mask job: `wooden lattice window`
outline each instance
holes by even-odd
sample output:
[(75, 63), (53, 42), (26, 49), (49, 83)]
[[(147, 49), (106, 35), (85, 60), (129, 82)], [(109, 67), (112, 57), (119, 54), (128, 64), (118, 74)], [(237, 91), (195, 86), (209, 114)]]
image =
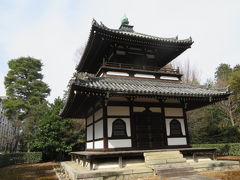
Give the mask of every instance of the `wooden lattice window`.
[(183, 136), (181, 126), (181, 124), (178, 120), (174, 119), (172, 121), (171, 119), (170, 126), (170, 136)]
[(117, 138), (124, 138), (129, 136), (127, 136), (126, 127), (126, 123), (121, 119), (116, 119), (112, 124), (112, 137)]

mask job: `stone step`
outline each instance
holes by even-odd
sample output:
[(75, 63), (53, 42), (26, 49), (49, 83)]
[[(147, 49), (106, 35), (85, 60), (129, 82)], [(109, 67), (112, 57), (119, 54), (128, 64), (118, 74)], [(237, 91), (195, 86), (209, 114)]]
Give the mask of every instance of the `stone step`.
[(177, 158), (175, 159), (167, 159), (167, 163), (182, 163), (186, 162), (186, 159), (184, 158)]
[(174, 159), (162, 160), (157, 160), (145, 161), (146, 166), (153, 168), (155, 167), (153, 166), (163, 166), (167, 164), (181, 164), (186, 162), (186, 159), (182, 158), (178, 159)]
[(162, 152), (150, 152), (144, 153), (144, 156), (148, 156), (163, 155), (168, 155), (181, 154), (180, 151), (164, 151)]
[(190, 162), (182, 163), (164, 164), (158, 164), (148, 165), (150, 168), (155, 169), (163, 169), (170, 168), (191, 167), (195, 169), (193, 170), (200, 172), (200, 171), (213, 170), (217, 170), (234, 169), (240, 169), (239, 162), (237, 161), (205, 161), (207, 162), (203, 162), (189, 163)]
[(157, 165), (166, 164), (167, 162), (167, 160), (153, 160), (149, 161), (145, 161), (145, 164), (150, 165)]
[(152, 166), (154, 170), (155, 169), (161, 169), (174, 168), (178, 168), (191, 167), (189, 164), (190, 163), (177, 163), (173, 164), (168, 164), (156, 165)]
[(159, 169), (155, 169), (155, 174), (161, 177), (174, 177), (181, 176), (185, 175), (183, 176), (188, 176), (196, 174), (196, 173), (192, 167), (186, 167), (182, 168), (173, 168)]
[(197, 171), (215, 170), (219, 170), (234, 169), (239, 169), (239, 163), (236, 161), (228, 161), (222, 162), (214, 161), (212, 162), (207, 162), (209, 163), (205, 162), (195, 163), (190, 163), (190, 167), (191, 166)]
[(239, 162), (237, 161), (205, 161), (207, 162), (202, 161), (204, 162), (190, 163), (189, 164), (189, 165), (195, 168), (210, 167), (214, 167), (229, 166), (239, 166)]
[(145, 156), (145, 160), (150, 160), (157, 159), (161, 160), (159, 159), (170, 159), (179, 158), (183, 158), (183, 155), (181, 154), (173, 154), (171, 155), (157, 155)]

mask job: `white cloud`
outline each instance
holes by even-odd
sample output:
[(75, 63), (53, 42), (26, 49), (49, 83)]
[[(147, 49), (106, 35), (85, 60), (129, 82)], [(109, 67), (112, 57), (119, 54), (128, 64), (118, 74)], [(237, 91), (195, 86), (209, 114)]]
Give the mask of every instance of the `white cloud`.
[(58, 96), (62, 96), (63, 92), (66, 88), (68, 81), (72, 75), (74, 71), (75, 65), (73, 60), (73, 56), (75, 51), (80, 45), (81, 39), (80, 41), (81, 36), (77, 29), (70, 29), (67, 23), (67, 20), (62, 13), (64, 10), (64, 4), (59, 5), (53, 4), (43, 16), (39, 20), (39, 21), (28, 27), (20, 29), (10, 36), (6, 45), (6, 52), (10, 55), (10, 59), (15, 58), (22, 56), (30, 56), (39, 59), (41, 59), (44, 65), (43, 70), (44, 77), (44, 81), (49, 85), (52, 90), (50, 99), (51, 101)]

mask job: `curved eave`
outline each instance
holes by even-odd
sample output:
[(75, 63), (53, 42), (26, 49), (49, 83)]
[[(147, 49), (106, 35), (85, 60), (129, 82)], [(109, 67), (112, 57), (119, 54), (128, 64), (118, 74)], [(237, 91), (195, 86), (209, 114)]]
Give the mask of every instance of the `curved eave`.
[(163, 99), (168, 98), (176, 98), (183, 101), (187, 103), (186, 111), (187, 110), (192, 110), (198, 108), (224, 100), (226, 100), (230, 94), (230, 93), (227, 92), (223, 93), (223, 92), (218, 94), (204, 95), (199, 94), (197, 95), (189, 94), (187, 95), (183, 93), (184, 94), (175, 94), (173, 93), (169, 94), (157, 93), (135, 92), (123, 92), (92, 88), (87, 87), (79, 85), (80, 84), (73, 84), (70, 89), (68, 97), (65, 105), (61, 112), (60, 111), (60, 116), (64, 118), (84, 118), (87, 110), (87, 104), (91, 104), (101, 97), (105, 97), (106, 96), (110, 97), (112, 96), (143, 97), (147, 97)]
[[(170, 57), (168, 61), (167, 62), (163, 62), (164, 64), (163, 66), (175, 58), (187, 49), (190, 48), (193, 43), (191, 37), (187, 39), (183, 40), (178, 40), (178, 38), (162, 38), (146, 35), (134, 33), (130, 34), (126, 32), (122, 32), (118, 30), (116, 30), (110, 29), (103, 25), (99, 25), (94, 19), (93, 21), (90, 33), (86, 47), (78, 65), (77, 65), (76, 69), (78, 72), (82, 71), (86, 72), (85, 64), (87, 59), (91, 59), (92, 58), (88, 55), (93, 55), (96, 51), (96, 49), (102, 49), (111, 41), (119, 42), (123, 42), (127, 44), (134, 44), (138, 46), (145, 46), (154, 48), (158, 49), (165, 48), (175, 49), (178, 51), (174, 56)], [(91, 72), (89, 73), (93, 73), (95, 72)]]
[[(105, 35), (111, 35), (115, 36), (118, 35), (123, 35), (122, 37), (126, 38), (126, 39), (139, 38), (139, 40), (145, 41), (147, 40), (156, 42), (161, 43), (171, 43), (168, 45), (183, 46), (191, 46), (191, 45), (193, 42), (191, 37), (182, 40), (178, 40), (178, 37), (168, 38), (163, 38), (155, 36), (145, 34), (134, 32), (124, 31), (117, 29), (111, 29), (102, 24), (101, 25), (96, 22), (98, 21), (93, 20), (92, 27), (94, 29), (97, 31), (102, 32), (107, 34)], [(154, 45), (156, 45), (155, 43)]]

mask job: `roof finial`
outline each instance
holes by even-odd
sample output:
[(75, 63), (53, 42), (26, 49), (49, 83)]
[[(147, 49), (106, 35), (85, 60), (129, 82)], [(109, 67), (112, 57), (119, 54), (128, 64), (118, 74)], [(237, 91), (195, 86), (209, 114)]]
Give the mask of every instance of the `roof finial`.
[(119, 29), (123, 31), (126, 31), (133, 32), (133, 26), (131, 25), (129, 25), (129, 21), (125, 14), (124, 15), (121, 21), (121, 25)]
[(125, 13), (122, 19), (121, 24), (122, 25), (129, 25), (129, 21)]

